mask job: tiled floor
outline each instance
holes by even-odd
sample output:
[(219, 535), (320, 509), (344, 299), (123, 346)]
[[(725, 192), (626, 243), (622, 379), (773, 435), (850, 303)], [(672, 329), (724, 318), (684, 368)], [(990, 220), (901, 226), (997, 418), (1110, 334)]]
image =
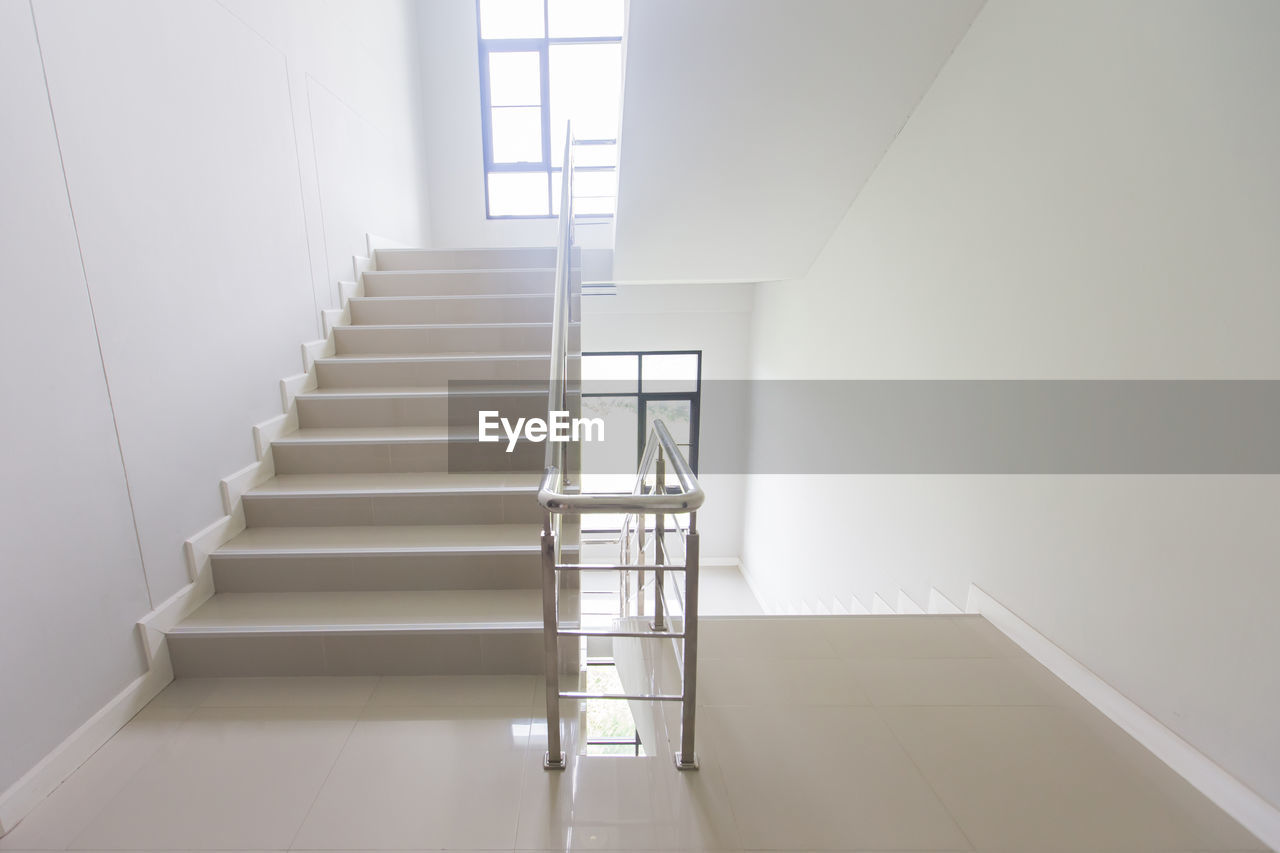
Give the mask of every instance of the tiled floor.
[(533, 676), (221, 680), (176, 681), (0, 843), (0, 850), (397, 850), (732, 849), (827, 850), (1184, 851), (1265, 850), (1258, 842), (978, 617), (711, 618), (704, 621), (698, 773), (676, 772), (666, 743), (649, 744), (650, 758), (576, 756), (577, 719), (566, 720), (569, 770), (550, 774), (540, 767), (545, 741), (540, 683)]

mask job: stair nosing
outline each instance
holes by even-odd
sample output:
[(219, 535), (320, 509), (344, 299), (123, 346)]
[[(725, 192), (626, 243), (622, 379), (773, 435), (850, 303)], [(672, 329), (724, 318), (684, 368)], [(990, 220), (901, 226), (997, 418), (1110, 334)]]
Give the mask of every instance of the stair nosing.
[(471, 293), (467, 294), (417, 295), (382, 296), (371, 296), (365, 295), (349, 297), (349, 302), (366, 301), (384, 301), (425, 300), (442, 301), (516, 299), (524, 300), (535, 299), (544, 300), (553, 298), (554, 294), (548, 293)]
[(446, 269), (398, 270), (365, 270), (363, 275), (386, 276), (411, 275), (473, 275), (495, 273), (511, 273), (515, 274), (542, 273), (554, 274), (557, 268), (553, 267), (509, 267)]

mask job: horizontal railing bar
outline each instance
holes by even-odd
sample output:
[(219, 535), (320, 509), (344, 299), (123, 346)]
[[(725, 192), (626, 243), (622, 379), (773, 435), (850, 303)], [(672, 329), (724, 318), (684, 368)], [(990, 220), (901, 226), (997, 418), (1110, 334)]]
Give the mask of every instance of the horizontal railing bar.
[(636, 701), (683, 701), (683, 695), (651, 694), (622, 694), (590, 693), (571, 691), (559, 693), (561, 698), (576, 699), (622, 699)]
[(586, 493), (578, 494), (559, 493), (547, 486), (547, 480), (559, 478), (559, 471), (553, 467), (548, 469), (539, 498), (543, 507), (554, 513), (593, 514), (634, 513), (652, 514), (656, 512), (667, 514), (680, 514), (693, 512), (702, 506), (705, 495), (700, 489), (696, 492), (673, 492), (657, 494), (631, 495), (624, 494), (618, 495)]
[[(653, 565), (627, 564), (559, 564), (555, 567), (557, 571), (634, 571), (638, 569), (645, 570), (651, 570)], [(686, 571), (686, 565), (666, 565), (661, 568), (667, 571)]]
[(663, 632), (657, 631), (643, 632), (639, 631), (633, 632), (622, 632), (596, 631), (585, 629), (559, 629), (555, 632), (561, 636), (613, 637), (656, 639), (674, 638), (682, 640), (685, 636), (683, 632)]
[(656, 493), (624, 495), (569, 493), (558, 491), (563, 485), (563, 475), (550, 449), (552, 443), (548, 442), (547, 462), (538, 495), (540, 505), (551, 513), (682, 513), (696, 511), (704, 502), (705, 494), (690, 466), (663, 421), (659, 419), (654, 421), (638, 475), (644, 477), (653, 448), (660, 446), (680, 485), (681, 492), (666, 492), (665, 487)]

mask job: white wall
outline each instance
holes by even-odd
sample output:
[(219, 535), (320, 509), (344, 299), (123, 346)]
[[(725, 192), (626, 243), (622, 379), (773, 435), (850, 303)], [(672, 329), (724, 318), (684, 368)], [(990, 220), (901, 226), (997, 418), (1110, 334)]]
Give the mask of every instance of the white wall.
[[(1279, 5), (1267, 2), (1039, 2), (990, 0), (809, 272), (800, 280), (759, 286), (753, 331), (753, 375), (762, 378), (958, 379), (963, 378), (1279, 378), (1280, 260), (1280, 101)], [(815, 489), (814, 507), (781, 524), (767, 494), (779, 477), (749, 483), (744, 548), (747, 569), (774, 598), (894, 595), (899, 585), (920, 602), (933, 585), (961, 604), (972, 581), (1272, 803), (1280, 806), (1280, 671), (1277, 667), (1280, 534), (1274, 522), (1280, 487), (1275, 477), (835, 476), (780, 479)]]
[(765, 281), (803, 275), (980, 8), (982, 0), (807, 0), (802, 3), (768, 0), (638, 0), (630, 6), (620, 158), (616, 276), (620, 282)]
[[(615, 296), (583, 296), (582, 350), (597, 351), (698, 349), (702, 351), (703, 400), (701, 433), (705, 450), (708, 435), (727, 435), (741, 428), (748, 413), (733, 387), (729, 394), (719, 393), (728, 386), (737, 386), (749, 376), (749, 343), (753, 289), (751, 285), (620, 285)], [(703, 558), (738, 559), (742, 541), (743, 479), (740, 467), (718, 465), (719, 471), (699, 474), (708, 498), (699, 514)]]
[(0, 791), (12, 783), (141, 671), (144, 663), (132, 627), (149, 606), (120, 455), (45, 91), (29, 6), (24, 0), (0, 1), (0, 174), (0, 256), (6, 258), (10, 320), (0, 338), (0, 396), (4, 401), (0, 440), (4, 448), (3, 507), (0, 522)]
[(318, 310), (331, 305), (367, 230), (412, 244), (429, 240), (422, 162), (422, 118), (415, 4), (407, 2), (244, 2), (116, 0), (88, 3), (0, 0), (2, 77), (0, 235), (9, 267), (11, 328), (0, 342), (10, 367), (4, 376), (6, 473), (0, 630), (0, 790), (4, 789), (142, 671), (134, 623), (188, 581), (181, 542), (222, 515), (217, 481), (253, 460), (250, 425), (280, 413), (278, 379), (302, 370), (298, 345), (319, 335)]
[(475, 0), (431, 0), (422, 6), (423, 77), (427, 120), (426, 146), (429, 169), (434, 246), (440, 248), (523, 246), (549, 246), (555, 244), (555, 219), (487, 220), (485, 205), (476, 9)]

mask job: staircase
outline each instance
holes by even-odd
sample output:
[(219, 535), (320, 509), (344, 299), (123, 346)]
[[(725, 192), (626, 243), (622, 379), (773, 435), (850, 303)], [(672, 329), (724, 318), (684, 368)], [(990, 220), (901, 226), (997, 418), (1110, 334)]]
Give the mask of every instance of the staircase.
[[(524, 416), (546, 415), (555, 249), (496, 249), (492, 250), (381, 250), (348, 304), (350, 324), (336, 326), (295, 399), (297, 430), (272, 439), (267, 460), (275, 474), (242, 494), (245, 529), (211, 553), (213, 596), (166, 632), (176, 676), (539, 673), (544, 668), (539, 541), (541, 513), (536, 496), (544, 462), (544, 446), (522, 441), (510, 455), (501, 444), (478, 443), (473, 412), (483, 408)], [(449, 406), (450, 380), (485, 380), (487, 390), (465, 406)], [(564, 538), (566, 550), (577, 553), (576, 532)], [(570, 335), (571, 352), (578, 353), (576, 328)]]

